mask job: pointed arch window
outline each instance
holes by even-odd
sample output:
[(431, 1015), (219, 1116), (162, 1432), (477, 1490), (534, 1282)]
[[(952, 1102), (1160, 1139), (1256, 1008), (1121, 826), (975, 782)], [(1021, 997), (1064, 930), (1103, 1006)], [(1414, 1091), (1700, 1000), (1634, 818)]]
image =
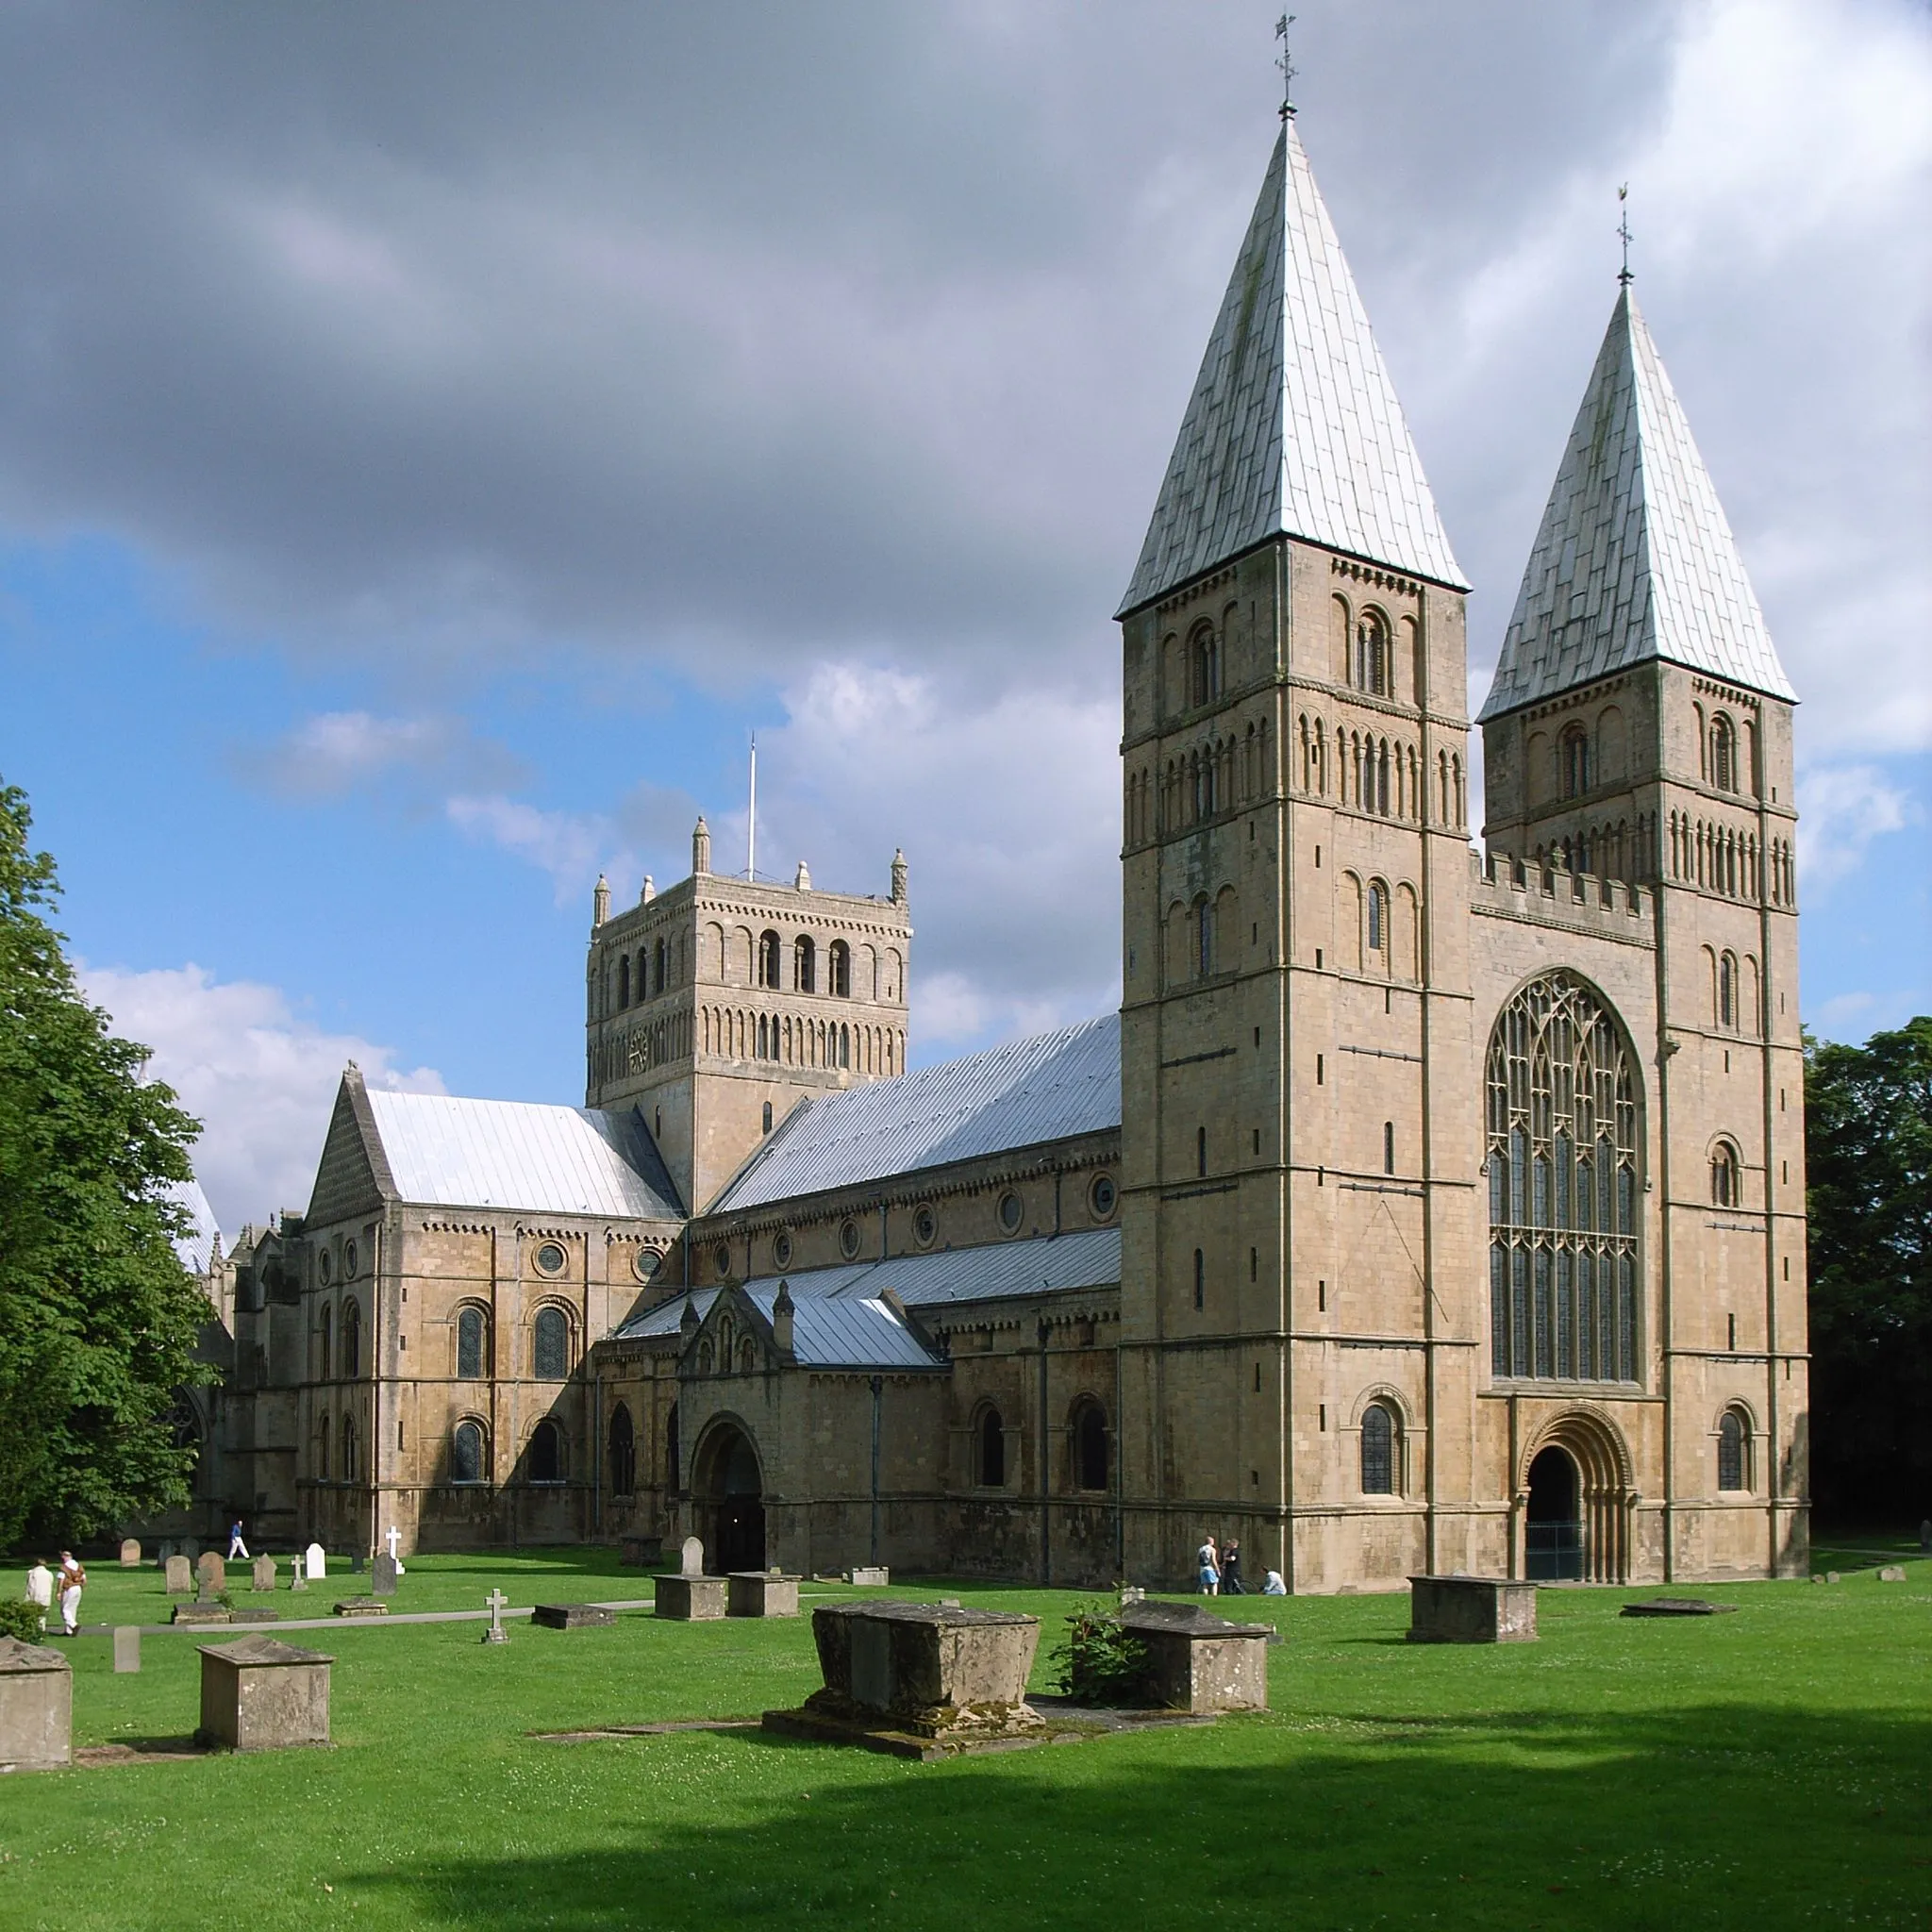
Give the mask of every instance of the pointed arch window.
[(1492, 1029), (1486, 1069), (1487, 1174), (1491, 1229), (1491, 1368), (1497, 1377), (1628, 1382), (1638, 1379), (1638, 1242), (1636, 1219), (1639, 1116), (1637, 1063), (1620, 1022), (1582, 980), (1556, 972), (1528, 982), (1507, 1004)]

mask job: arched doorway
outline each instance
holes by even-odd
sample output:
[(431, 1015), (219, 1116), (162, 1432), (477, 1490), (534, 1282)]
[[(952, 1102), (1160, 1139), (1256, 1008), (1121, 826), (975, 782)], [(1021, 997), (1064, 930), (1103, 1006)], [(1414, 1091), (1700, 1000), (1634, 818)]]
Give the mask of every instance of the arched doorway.
[(707, 1569), (713, 1574), (766, 1568), (761, 1472), (756, 1449), (748, 1435), (733, 1423), (719, 1423), (708, 1433), (699, 1450), (692, 1483), (695, 1516), (706, 1546)]
[(1583, 1574), (1583, 1534), (1580, 1511), (1580, 1479), (1576, 1464), (1563, 1448), (1553, 1446), (1541, 1450), (1530, 1464), (1525, 1531), (1525, 1576), (1532, 1581), (1581, 1580)]

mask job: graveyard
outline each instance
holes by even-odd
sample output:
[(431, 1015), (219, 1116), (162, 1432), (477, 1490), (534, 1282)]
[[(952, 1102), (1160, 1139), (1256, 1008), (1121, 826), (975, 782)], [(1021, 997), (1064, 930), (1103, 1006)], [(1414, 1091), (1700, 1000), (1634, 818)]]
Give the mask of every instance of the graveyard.
[[(1634, 1620), (1620, 1613), (1657, 1590), (1540, 1590), (1533, 1641), (1410, 1643), (1408, 1593), (1226, 1601), (1210, 1607), (1282, 1634), (1266, 1651), (1267, 1710), (930, 1763), (771, 1734), (759, 1714), (801, 1706), (821, 1685), (811, 1610), (886, 1600), (1038, 1617), (1030, 1693), (1049, 1691), (1062, 1620), (1092, 1596), (895, 1577), (886, 1590), (804, 1579), (799, 1615), (680, 1620), (654, 1615), (652, 1579), (605, 1552), (574, 1549), (409, 1559), (390, 1616), (463, 1610), (459, 1623), (337, 1620), (329, 1607), (368, 1588), (339, 1559), (304, 1594), (290, 1591), (285, 1556), (272, 1627), (174, 1628), (161, 1570), (94, 1568), (82, 1627), (142, 1625), (139, 1672), (119, 1672), (106, 1631), (55, 1645), (72, 1664), (73, 1745), (87, 1764), (0, 1779), (0, 1915), (15, 1925), (199, 1927), (210, 1923), (523, 1927), (819, 1920), (916, 1926), (1108, 1925), (1154, 1915), (1324, 1925), (1924, 1925), (1932, 1891), (1932, 1562), (1900, 1553), (1904, 1581), (1880, 1582), (1881, 1549), (1819, 1552), (1840, 1580), (1698, 1587), (1733, 1615)], [(204, 1645), (274, 1641), (331, 1658), (327, 1748), (197, 1751)], [(537, 1626), (530, 1607), (635, 1603), (603, 1622)], [(742, 1724), (561, 1742), (551, 1737), (618, 1727), (734, 1720)], [(486, 1642), (485, 1597), (501, 1594), (505, 1641)]]

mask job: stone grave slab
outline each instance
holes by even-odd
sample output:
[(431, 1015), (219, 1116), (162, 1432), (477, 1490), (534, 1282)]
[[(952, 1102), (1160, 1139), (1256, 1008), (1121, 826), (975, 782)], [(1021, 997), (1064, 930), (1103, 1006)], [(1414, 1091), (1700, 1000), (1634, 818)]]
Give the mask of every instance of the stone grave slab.
[(608, 1608), (591, 1605), (574, 1604), (570, 1605), (539, 1605), (534, 1607), (532, 1623), (544, 1627), (564, 1630), (614, 1625), (615, 1613)]
[(774, 1734), (861, 1744), (896, 1755), (930, 1759), (974, 1749), (1005, 1748), (1039, 1740), (1045, 1724), (1025, 1701), (1025, 1684), (1039, 1640), (1039, 1619), (1018, 1614), (887, 1601), (820, 1606), (813, 1610), (813, 1632), (824, 1684), (799, 1710), (765, 1712), (762, 1725)]
[(258, 1592), (275, 1591), (276, 1579), (276, 1560), (271, 1556), (265, 1555), (253, 1559), (252, 1570), (252, 1589)]
[(799, 1577), (762, 1572), (755, 1573), (730, 1573), (727, 1577), (727, 1615), (734, 1617), (796, 1617), (799, 1613)]
[(1146, 1648), (1148, 1662), (1143, 1693), (1164, 1707), (1193, 1712), (1268, 1708), (1266, 1647), (1276, 1633), (1270, 1624), (1238, 1624), (1195, 1606), (1144, 1601), (1122, 1608), (1120, 1624)]
[(218, 1552), (210, 1550), (202, 1553), (196, 1561), (195, 1572), (204, 1598), (226, 1590), (225, 1561)]
[(310, 1581), (325, 1580), (326, 1574), (326, 1557), (323, 1546), (318, 1542), (311, 1542), (303, 1554), (302, 1560), (306, 1578)]
[(139, 1674), (141, 1670), (141, 1630), (139, 1626), (116, 1626), (113, 1631), (113, 1670), (115, 1674)]
[(274, 1624), (279, 1621), (280, 1611), (275, 1607), (266, 1606), (246, 1606), (234, 1608), (230, 1611), (230, 1622), (239, 1624)]
[(881, 1588), (890, 1587), (891, 1576), (890, 1568), (886, 1566), (858, 1566), (847, 1572), (846, 1580), (854, 1586)]
[(68, 1657), (50, 1647), (26, 1644), (11, 1638), (0, 1638), (0, 1772), (52, 1770), (65, 1767), (72, 1762), (72, 1670)]
[(1411, 1624), (1407, 1636), (1409, 1641), (1485, 1643), (1537, 1641), (1536, 1585), (1524, 1580), (1455, 1576), (1411, 1576)]
[(186, 1555), (175, 1554), (165, 1559), (164, 1572), (166, 1594), (185, 1596), (193, 1593), (195, 1586), (190, 1562)]
[(142, 1547), (138, 1539), (123, 1539), (120, 1546), (119, 1557), (120, 1568), (139, 1568), (142, 1562)]
[(338, 1617), (352, 1619), (388, 1616), (389, 1606), (385, 1600), (367, 1596), (336, 1601), (333, 1607), (333, 1614)]
[(181, 1625), (225, 1625), (233, 1620), (230, 1610), (220, 1604), (196, 1601), (175, 1605), (170, 1622)]
[(1624, 1606), (1620, 1613), (1624, 1617), (1641, 1618), (1702, 1617), (1735, 1612), (1738, 1607), (1731, 1604), (1722, 1604), (1701, 1599), (1677, 1597), (1658, 1597), (1633, 1602)]
[(206, 1744), (242, 1752), (329, 1743), (329, 1676), (333, 1657), (266, 1637), (251, 1637), (223, 1645), (202, 1646), (201, 1721), (196, 1739)]
[(390, 1597), (395, 1595), (401, 1567), (394, 1556), (386, 1551), (377, 1552), (372, 1565), (371, 1577), (371, 1594), (379, 1597)]

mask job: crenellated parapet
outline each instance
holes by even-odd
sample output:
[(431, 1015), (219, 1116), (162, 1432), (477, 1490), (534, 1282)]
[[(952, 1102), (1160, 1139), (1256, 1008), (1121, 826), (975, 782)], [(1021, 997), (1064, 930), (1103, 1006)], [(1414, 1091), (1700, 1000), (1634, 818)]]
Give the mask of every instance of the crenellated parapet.
[(1471, 911), (1477, 916), (1501, 917), (1569, 930), (1602, 934), (1630, 944), (1656, 945), (1656, 900), (1652, 890), (1616, 878), (1573, 870), (1560, 863), (1521, 859), (1504, 852), (1482, 853), (1471, 848)]

